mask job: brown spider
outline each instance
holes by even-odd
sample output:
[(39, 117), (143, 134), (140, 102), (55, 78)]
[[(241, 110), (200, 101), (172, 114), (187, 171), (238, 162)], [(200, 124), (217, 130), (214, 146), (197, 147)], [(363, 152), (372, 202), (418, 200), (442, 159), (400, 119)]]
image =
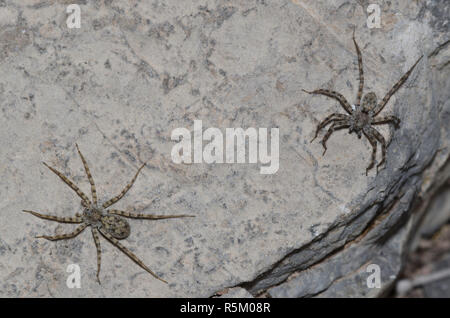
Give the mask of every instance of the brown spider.
[(385, 161), (386, 147), (386, 142), (382, 134), (375, 129), (372, 125), (387, 124), (392, 123), (396, 129), (399, 128), (400, 119), (395, 116), (376, 117), (382, 110), (388, 102), (390, 98), (403, 84), (406, 81), (413, 70), (423, 56), (421, 56), (411, 68), (401, 78), (390, 90), (379, 104), (377, 104), (377, 97), (374, 92), (370, 92), (365, 95), (360, 106), (364, 83), (363, 66), (361, 52), (356, 42), (354, 32), (353, 35), (353, 40), (356, 50), (358, 58), (359, 74), (359, 87), (355, 105), (350, 105), (343, 95), (334, 91), (323, 89), (319, 89), (312, 91), (302, 90), (309, 94), (321, 94), (336, 99), (349, 115), (337, 113), (334, 113), (324, 119), (318, 126), (314, 137), (311, 142), (316, 138), (320, 130), (330, 123), (333, 123), (325, 135), (321, 142), (324, 148), (324, 155), (327, 149), (326, 142), (333, 132), (340, 129), (349, 128), (349, 133), (355, 132), (360, 139), (363, 133), (373, 148), (371, 162), (366, 170), (366, 176), (370, 169), (374, 167), (377, 147), (377, 141), (381, 143), (382, 159), (376, 168), (378, 173), (378, 167), (382, 165)]
[(115, 209), (105, 210), (110, 206), (120, 200), (132, 186), (138, 175), (145, 165), (145, 163), (141, 166), (129, 184), (123, 189), (121, 193), (101, 205), (97, 205), (97, 196), (95, 184), (85, 159), (76, 144), (77, 150), (84, 166), (85, 171), (91, 186), (92, 202), (89, 199), (76, 185), (61, 173), (44, 162), (45, 165), (73, 190), (82, 199), (81, 203), (84, 209), (82, 214), (78, 213), (73, 217), (60, 217), (51, 215), (41, 214), (37, 212), (28, 210), (23, 210), (23, 212), (30, 213), (40, 218), (55, 221), (61, 223), (75, 223), (82, 224), (71, 233), (52, 236), (38, 236), (35, 238), (43, 238), (53, 241), (64, 239), (70, 239), (75, 237), (83, 231), (86, 227), (91, 226), (91, 230), (96, 247), (97, 253), (97, 279), (100, 284), (99, 276), (101, 265), (101, 255), (100, 242), (98, 232), (146, 271), (156, 278), (165, 283), (168, 283), (159, 277), (153, 272), (135, 255), (118, 241), (127, 238), (130, 234), (130, 226), (128, 222), (124, 217), (139, 219), (149, 219), (153, 220), (173, 218), (190, 217), (195, 217), (191, 215), (154, 215), (128, 212)]

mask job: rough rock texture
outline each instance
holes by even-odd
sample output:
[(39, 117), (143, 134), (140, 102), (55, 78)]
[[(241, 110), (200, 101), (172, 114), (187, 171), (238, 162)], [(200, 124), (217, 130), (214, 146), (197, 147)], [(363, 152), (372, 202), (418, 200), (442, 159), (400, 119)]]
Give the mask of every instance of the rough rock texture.
[(221, 298), (253, 298), (253, 296), (245, 289), (239, 287), (235, 287), (235, 288), (228, 289), (225, 293), (219, 296)]
[[(240, 287), (255, 296), (379, 296), (387, 292), (400, 271), (414, 236), (427, 211), (427, 203), (450, 176), (450, 102), (449, 63), (450, 57), (448, 1), (390, 1), (382, 4), (382, 29), (367, 29), (366, 22), (368, 1), (204, 1), (81, 1), (81, 29), (66, 28), (66, 6), (76, 1), (0, 0), (0, 137), (0, 297), (54, 296), (87, 297), (97, 296), (186, 297), (212, 296), (227, 288)], [(103, 239), (102, 286), (95, 281), (96, 266), (95, 245), (88, 230), (71, 240), (55, 242), (34, 239), (35, 235), (69, 232), (74, 226), (45, 221), (19, 212), (25, 208), (67, 217), (81, 211), (79, 198), (40, 162), (47, 162), (72, 178), (87, 194), (89, 186), (74, 145), (78, 142), (91, 168), (101, 200), (107, 200), (122, 189), (142, 162), (149, 162), (131, 190), (115, 207), (121, 209), (163, 214), (182, 213), (196, 214), (197, 218), (154, 221), (131, 220), (132, 234), (123, 243), (170, 284), (166, 285), (156, 280)], [(365, 175), (371, 151), (369, 142), (341, 130), (329, 138), (327, 155), (323, 156), (320, 142), (310, 143), (318, 122), (333, 111), (343, 112), (334, 100), (304, 94), (300, 89), (333, 88), (353, 102), (357, 88), (356, 53), (350, 36), (354, 26), (364, 58), (366, 89), (382, 97), (423, 53), (424, 57), (406, 83), (391, 100), (383, 112), (399, 116), (402, 122), (400, 130), (380, 129), (389, 142), (386, 169)], [(173, 164), (170, 155), (174, 142), (170, 138), (173, 128), (192, 126), (195, 119), (201, 119), (205, 127), (280, 127), (280, 168), (275, 175), (261, 175), (257, 164)], [(68, 264), (78, 264), (82, 271), (81, 289), (66, 287)], [(367, 288), (368, 264), (381, 266), (382, 288)]]

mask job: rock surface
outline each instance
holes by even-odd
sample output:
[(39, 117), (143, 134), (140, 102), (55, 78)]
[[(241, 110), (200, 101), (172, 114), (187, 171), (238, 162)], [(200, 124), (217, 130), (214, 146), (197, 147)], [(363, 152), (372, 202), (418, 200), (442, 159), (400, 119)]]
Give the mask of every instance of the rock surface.
[[(1, 163), (0, 170), (0, 297), (90, 297), (94, 296), (181, 297), (210, 297), (227, 288), (239, 293), (275, 297), (379, 296), (387, 292), (400, 271), (412, 238), (427, 211), (423, 206), (450, 176), (450, 109), (448, 4), (444, 0), (421, 2), (392, 1), (381, 8), (381, 29), (367, 29), (367, 1), (276, 1), (80, 1), (81, 29), (68, 29), (66, 7), (74, 1), (0, 1), (0, 106)], [(76, 195), (42, 164), (43, 160), (72, 178), (86, 194), (90, 189), (74, 144), (79, 144), (96, 182), (99, 199), (104, 201), (119, 193), (143, 162), (149, 162), (128, 194), (113, 207), (118, 209), (161, 214), (195, 214), (196, 218), (153, 221), (131, 220), (131, 235), (123, 243), (169, 284), (156, 280), (103, 239), (101, 286), (96, 281), (96, 254), (93, 240), (88, 230), (72, 240), (52, 242), (36, 239), (35, 235), (71, 232), (74, 226), (42, 220), (19, 211), (27, 209), (68, 217), (82, 210)], [(356, 53), (350, 36), (354, 26), (363, 55), (367, 91), (375, 91), (381, 98), (421, 55), (425, 55), (407, 82), (390, 101), (383, 113), (401, 117), (401, 129), (380, 128), (389, 141), (386, 169), (364, 175), (372, 153), (369, 142), (345, 131), (336, 132), (329, 140), (325, 157), (318, 141), (310, 143), (318, 122), (334, 111), (343, 112), (333, 100), (304, 94), (300, 89), (333, 88), (353, 101), (357, 88)], [(171, 159), (171, 131), (182, 126), (192, 130), (193, 120), (203, 120), (203, 128), (254, 127), (280, 127), (280, 168), (274, 175), (260, 175), (258, 164), (174, 164)], [(81, 289), (66, 287), (69, 264), (81, 266)], [(380, 265), (382, 288), (367, 288), (369, 264)]]

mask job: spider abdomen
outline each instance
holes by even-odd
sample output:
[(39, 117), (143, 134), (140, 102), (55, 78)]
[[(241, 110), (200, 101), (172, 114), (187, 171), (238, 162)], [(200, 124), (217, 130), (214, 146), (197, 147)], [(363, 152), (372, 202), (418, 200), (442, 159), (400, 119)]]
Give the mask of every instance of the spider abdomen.
[(130, 234), (130, 226), (128, 222), (123, 218), (119, 216), (113, 215), (103, 215), (100, 220), (102, 225), (102, 228), (115, 238), (120, 240), (123, 239), (127, 238)]
[(95, 206), (90, 205), (86, 206), (83, 212), (83, 217), (85, 222), (89, 224), (89, 225), (98, 226), (100, 222), (100, 220), (103, 214), (103, 211), (97, 207)]

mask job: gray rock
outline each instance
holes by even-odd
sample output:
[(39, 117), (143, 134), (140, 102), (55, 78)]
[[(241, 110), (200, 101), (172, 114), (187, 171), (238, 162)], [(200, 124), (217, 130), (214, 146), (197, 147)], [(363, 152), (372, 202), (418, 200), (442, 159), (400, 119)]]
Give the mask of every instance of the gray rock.
[[(209, 297), (228, 287), (242, 294), (299, 297), (381, 296), (388, 291), (401, 268), (411, 244), (411, 237), (421, 224), (425, 211), (420, 202), (429, 201), (450, 176), (449, 153), (450, 86), (449, 73), (448, 3), (442, 0), (416, 3), (393, 1), (382, 7), (382, 29), (367, 29), (367, 3), (346, 1), (309, 2), (299, 1), (137, 1), (134, 7), (123, 1), (87, 2), (81, 5), (81, 29), (67, 29), (65, 2), (8, 1), (0, 9), (0, 106), (1, 165), (0, 174), (0, 297), (184, 297)], [(119, 193), (144, 161), (147, 165), (128, 194), (113, 207), (118, 209), (159, 214), (196, 214), (196, 218), (153, 221), (131, 220), (131, 235), (123, 243), (170, 284), (159, 282), (103, 239), (101, 286), (96, 281), (96, 251), (89, 230), (72, 240), (52, 242), (35, 239), (35, 235), (71, 232), (74, 226), (42, 220), (20, 212), (24, 208), (61, 216), (71, 216), (83, 209), (76, 194), (40, 163), (47, 162), (70, 177), (87, 194), (90, 189), (74, 144), (79, 144), (94, 177), (101, 202)], [(334, 111), (343, 112), (334, 100), (305, 94), (300, 89), (333, 88), (353, 101), (357, 88), (356, 55), (351, 36), (354, 25), (364, 61), (366, 89), (382, 97), (423, 53), (424, 57), (406, 83), (390, 101), (383, 113), (401, 117), (401, 129), (379, 128), (388, 141), (386, 169), (364, 175), (372, 152), (368, 141), (342, 131), (336, 132), (329, 140), (326, 156), (318, 140), (310, 144), (318, 122)], [(176, 164), (171, 161), (172, 131), (183, 126), (192, 131), (193, 120), (203, 120), (203, 128), (254, 127), (280, 127), (280, 168), (274, 175), (261, 175), (258, 164)], [(81, 271), (81, 288), (67, 288), (68, 265), (79, 264)], [(376, 263), (381, 269), (382, 288), (369, 288), (367, 267)]]
[(232, 288), (227, 291), (227, 292), (220, 296), (220, 298), (253, 298), (253, 296), (246, 290), (242, 288), (238, 287), (234, 288)]
[(443, 224), (447, 223), (450, 219), (450, 187), (442, 187), (442, 190), (438, 191), (435, 195), (428, 208), (421, 229), (420, 236), (430, 237), (440, 229)]
[[(450, 298), (450, 278), (443, 279), (437, 280), (423, 286), (423, 290), (426, 297), (431, 298)], [(433, 272), (435, 273), (444, 270), (448, 269), (450, 266), (450, 255), (448, 254), (443, 256), (442, 260), (433, 266)]]

